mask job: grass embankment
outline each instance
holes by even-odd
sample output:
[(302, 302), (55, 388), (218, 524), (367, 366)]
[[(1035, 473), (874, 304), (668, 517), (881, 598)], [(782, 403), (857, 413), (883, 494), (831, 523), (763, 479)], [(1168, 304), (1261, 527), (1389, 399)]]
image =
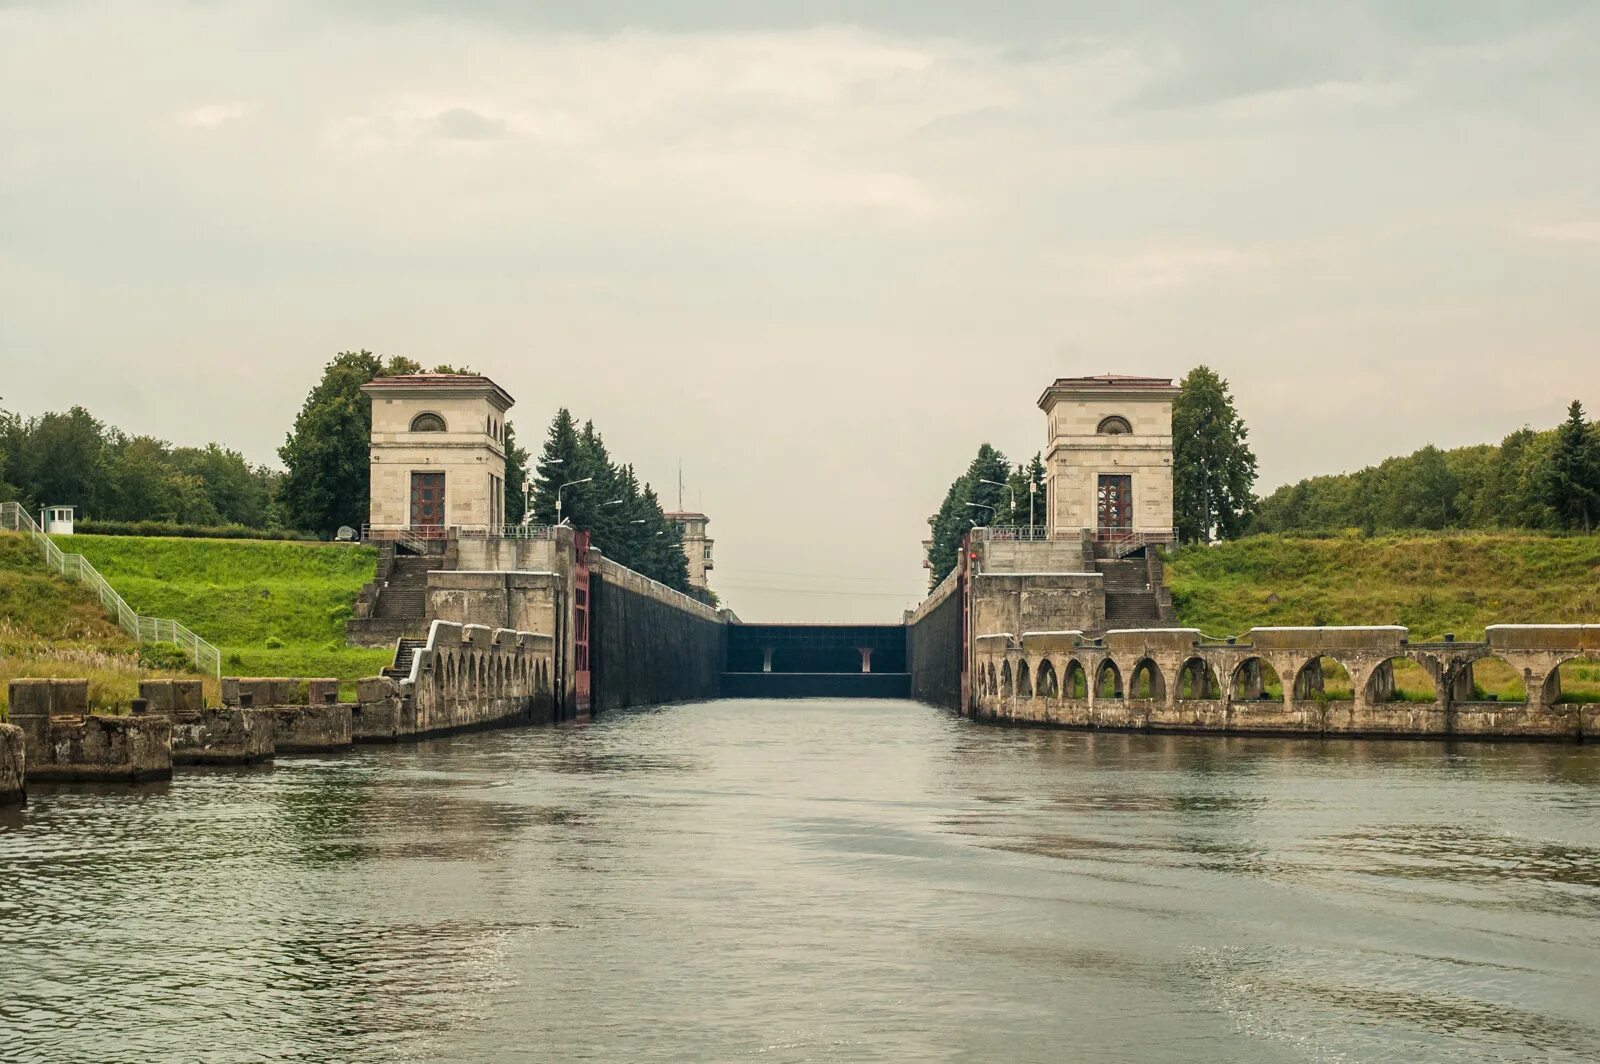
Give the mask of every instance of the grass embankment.
[[(1600, 536), (1554, 536), (1506, 532), (1303, 538), (1281, 535), (1256, 536), (1214, 546), (1185, 547), (1168, 557), (1165, 571), (1180, 623), (1214, 635), (1240, 635), (1253, 626), (1291, 625), (1402, 624), (1413, 641), (1439, 640), (1448, 632), (1463, 640), (1479, 640), (1490, 623), (1600, 623)], [(1564, 701), (1600, 701), (1600, 662), (1562, 666)], [(1499, 662), (1484, 662), (1475, 671), (1482, 694), (1515, 701), (1523, 698), (1521, 678)], [(1432, 699), (1432, 686), (1420, 669), (1396, 667), (1396, 680), (1403, 696)], [(1331, 677), (1327, 691), (1337, 697), (1338, 682)]]
[(362, 585), (373, 578), (377, 552), (367, 547), (313, 543), (81, 535), (55, 538), (62, 551), (82, 553), (139, 613), (178, 620), (221, 649), (224, 674), (339, 678), (350, 681), (374, 674), (391, 659), (389, 650), (348, 647), (343, 628)]
[[(138, 646), (104, 611), (97, 598), (82, 586), (53, 575), (43, 565), (34, 546), (20, 534), (0, 532), (0, 719), (8, 705), (8, 683), (15, 678), (50, 677), (88, 678), (90, 704), (98, 710), (124, 705), (136, 695), (140, 678), (181, 677), (189, 674), (150, 668), (141, 663)], [(218, 694), (215, 681), (207, 679), (207, 696), (214, 701)]]

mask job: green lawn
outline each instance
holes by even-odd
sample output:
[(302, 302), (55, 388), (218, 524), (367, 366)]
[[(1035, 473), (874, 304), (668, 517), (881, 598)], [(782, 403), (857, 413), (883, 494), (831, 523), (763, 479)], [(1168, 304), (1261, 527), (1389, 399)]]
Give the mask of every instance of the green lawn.
[(391, 659), (389, 650), (346, 647), (343, 630), (361, 586), (373, 578), (377, 553), (369, 547), (312, 543), (81, 535), (55, 538), (62, 551), (82, 553), (138, 612), (179, 621), (222, 649), (224, 675), (328, 676), (351, 680), (374, 674)]

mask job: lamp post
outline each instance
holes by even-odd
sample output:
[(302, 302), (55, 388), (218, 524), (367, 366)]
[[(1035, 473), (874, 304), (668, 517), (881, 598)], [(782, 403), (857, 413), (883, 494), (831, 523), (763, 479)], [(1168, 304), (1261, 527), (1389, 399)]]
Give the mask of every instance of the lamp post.
[(1010, 495), (1010, 511), (1013, 523), (1015, 521), (1016, 511), (1016, 507), (1014, 487), (1008, 483), (995, 482), (991, 480), (980, 478), (979, 483), (1006, 488)]
[(594, 477), (588, 477), (562, 484), (558, 488), (556, 503), (556, 523), (558, 526), (563, 523), (562, 513), (563, 503), (562, 494), (566, 488), (578, 485), (592, 481)]

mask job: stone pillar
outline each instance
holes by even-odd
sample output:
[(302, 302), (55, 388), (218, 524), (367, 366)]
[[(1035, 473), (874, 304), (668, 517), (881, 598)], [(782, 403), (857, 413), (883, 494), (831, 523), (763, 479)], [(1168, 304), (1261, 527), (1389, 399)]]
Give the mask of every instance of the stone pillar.
[(1325, 679), (1321, 659), (1317, 658), (1308, 663), (1296, 677), (1293, 696), (1296, 700), (1309, 700), (1325, 690)]
[(1393, 660), (1389, 659), (1377, 666), (1368, 683), (1368, 689), (1371, 693), (1370, 702), (1374, 704), (1391, 702), (1394, 698), (1395, 688)]
[(1475, 681), (1473, 665), (1470, 661), (1460, 665), (1449, 688), (1449, 700), (1454, 703), (1473, 701), (1475, 696)]
[(1264, 695), (1264, 686), (1260, 659), (1252, 659), (1244, 664), (1236, 673), (1234, 700), (1258, 700)]
[(770, 674), (773, 670), (772, 665), (773, 661), (774, 647), (762, 647), (763, 659), (763, 666), (762, 671)]
[(871, 660), (874, 649), (867, 647), (858, 647), (857, 649), (861, 656), (861, 673), (871, 673)]

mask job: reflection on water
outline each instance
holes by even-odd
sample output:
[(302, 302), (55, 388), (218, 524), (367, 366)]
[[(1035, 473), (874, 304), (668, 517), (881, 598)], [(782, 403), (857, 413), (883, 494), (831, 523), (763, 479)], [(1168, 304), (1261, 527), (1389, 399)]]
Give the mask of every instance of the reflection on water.
[(1600, 1056), (1593, 983), (1600, 964), (1600, 752), (1592, 748), (1095, 735), (979, 727), (912, 703), (721, 702), (619, 714), (589, 727), (500, 732), (281, 763), (272, 769), (183, 771), (174, 782), (135, 789), (34, 786), (27, 808), (0, 812), (0, 932), (9, 978), (0, 998), (0, 1059), (93, 1061), (720, 1060), (1590, 1060)]

